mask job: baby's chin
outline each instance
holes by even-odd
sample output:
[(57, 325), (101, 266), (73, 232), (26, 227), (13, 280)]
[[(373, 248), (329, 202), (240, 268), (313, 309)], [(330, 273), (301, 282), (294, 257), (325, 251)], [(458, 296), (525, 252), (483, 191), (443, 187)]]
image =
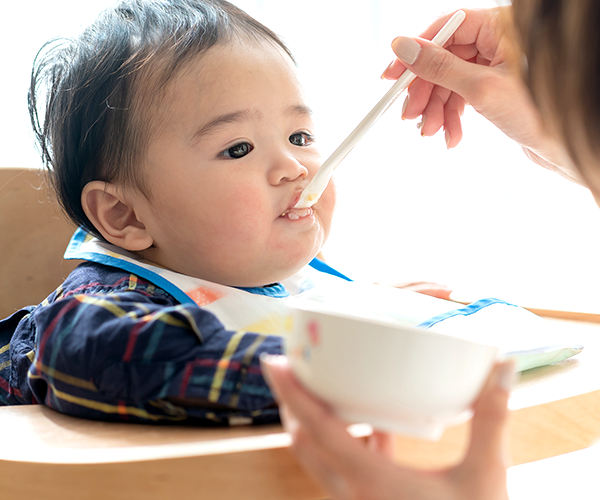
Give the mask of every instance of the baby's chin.
[(241, 274), (233, 278), (226, 283), (221, 283), (230, 286), (248, 288), (261, 287), (280, 282), (295, 275), (310, 263), (316, 255), (316, 254), (298, 261), (290, 265), (275, 269), (271, 266), (267, 269), (257, 269), (251, 273), (246, 273), (242, 276)]
[(280, 282), (294, 275), (310, 263), (320, 250), (318, 248), (310, 251), (304, 251), (302, 256), (297, 256), (286, 255), (283, 259), (281, 254), (273, 255), (271, 259), (265, 259), (259, 256), (254, 262), (250, 261), (248, 255), (227, 261), (214, 260), (209, 262), (204, 258), (196, 265), (189, 259), (177, 259), (173, 260), (161, 259), (163, 255), (159, 252), (146, 250), (135, 252), (141, 261), (167, 269), (174, 272), (226, 286), (246, 288), (261, 287)]

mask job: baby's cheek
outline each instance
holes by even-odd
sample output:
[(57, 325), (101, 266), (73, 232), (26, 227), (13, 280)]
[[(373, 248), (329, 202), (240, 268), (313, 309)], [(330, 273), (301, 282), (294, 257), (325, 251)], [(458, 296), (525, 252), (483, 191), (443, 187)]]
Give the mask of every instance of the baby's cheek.
[(265, 210), (265, 205), (264, 194), (259, 190), (254, 190), (250, 184), (246, 186), (242, 185), (237, 187), (234, 191), (232, 188), (228, 194), (221, 197), (221, 209), (226, 211), (227, 218), (242, 220), (247, 219), (258, 218)]
[(320, 199), (318, 205), (318, 211), (320, 212), (321, 218), (324, 222), (330, 223), (332, 219), (335, 208), (337, 196), (337, 191), (334, 177), (332, 178)]

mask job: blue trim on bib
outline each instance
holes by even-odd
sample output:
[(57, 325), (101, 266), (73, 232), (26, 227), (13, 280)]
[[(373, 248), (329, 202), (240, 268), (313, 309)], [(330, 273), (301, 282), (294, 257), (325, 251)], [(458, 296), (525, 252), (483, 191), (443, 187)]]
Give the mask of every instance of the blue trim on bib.
[(179, 288), (166, 279), (156, 273), (138, 265), (124, 260), (107, 255), (80, 251), (79, 248), (84, 241), (88, 234), (83, 229), (78, 228), (70, 241), (64, 256), (66, 260), (75, 259), (85, 260), (117, 268), (134, 274), (152, 283), (165, 291), (175, 298), (180, 304), (196, 304), (193, 300)]
[(248, 292), (254, 294), (267, 296), (275, 298), (285, 298), (290, 296), (290, 294), (281, 283), (277, 283), (264, 287), (236, 287), (237, 289)]
[(338, 277), (343, 279), (347, 281), (353, 281), (321, 260), (316, 257), (308, 265), (318, 271)]
[(514, 307), (519, 307), (499, 299), (491, 298), (487, 298), (476, 301), (464, 307), (443, 313), (427, 320), (416, 326), (419, 328), (428, 329), (436, 324), (448, 319), (459, 315), (468, 316), (494, 304), (501, 304)]
[[(100, 253), (84, 252), (80, 250), (81, 246), (85, 241), (89, 234), (82, 228), (78, 228), (73, 235), (64, 254), (64, 258), (68, 260), (75, 259), (85, 260), (121, 269), (136, 275), (150, 282), (164, 290), (172, 296), (179, 302), (183, 304), (196, 304), (193, 300), (178, 287), (160, 275), (150, 270), (131, 262)], [(278, 298), (284, 298), (290, 295), (283, 285), (279, 283), (272, 286), (266, 287), (262, 287), (238, 288), (250, 293), (263, 295)], [(316, 258), (308, 264), (318, 271), (338, 277), (350, 281), (351, 280), (328, 265)]]

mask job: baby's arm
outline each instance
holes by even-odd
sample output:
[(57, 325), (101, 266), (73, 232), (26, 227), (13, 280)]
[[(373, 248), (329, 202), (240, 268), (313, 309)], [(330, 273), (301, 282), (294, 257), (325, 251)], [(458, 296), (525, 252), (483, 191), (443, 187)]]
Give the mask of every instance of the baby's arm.
[(438, 298), (446, 300), (450, 300), (450, 296), (453, 291), (446, 286), (430, 282), (408, 282), (404, 283), (396, 283), (392, 285), (394, 287), (412, 291)]
[(39, 401), (64, 413), (93, 419), (159, 422), (193, 419), (205, 423), (241, 423), (278, 421), (278, 413), (269, 389), (260, 370), (259, 357), (262, 352), (281, 353), (281, 338), (250, 333), (226, 331), (214, 315), (193, 305), (176, 305), (161, 303), (138, 292), (121, 292), (99, 295), (73, 295), (40, 308), (34, 314), (38, 334), (37, 351), (30, 370), (30, 385)]

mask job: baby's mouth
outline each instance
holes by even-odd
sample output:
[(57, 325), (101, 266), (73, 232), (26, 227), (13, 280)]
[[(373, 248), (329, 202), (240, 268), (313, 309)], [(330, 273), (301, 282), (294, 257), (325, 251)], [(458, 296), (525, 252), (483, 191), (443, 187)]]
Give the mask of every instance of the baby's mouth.
[(313, 212), (312, 207), (307, 207), (303, 208), (291, 208), (286, 210), (280, 217), (283, 218), (287, 218), (291, 220), (298, 220), (305, 217), (310, 216)]

